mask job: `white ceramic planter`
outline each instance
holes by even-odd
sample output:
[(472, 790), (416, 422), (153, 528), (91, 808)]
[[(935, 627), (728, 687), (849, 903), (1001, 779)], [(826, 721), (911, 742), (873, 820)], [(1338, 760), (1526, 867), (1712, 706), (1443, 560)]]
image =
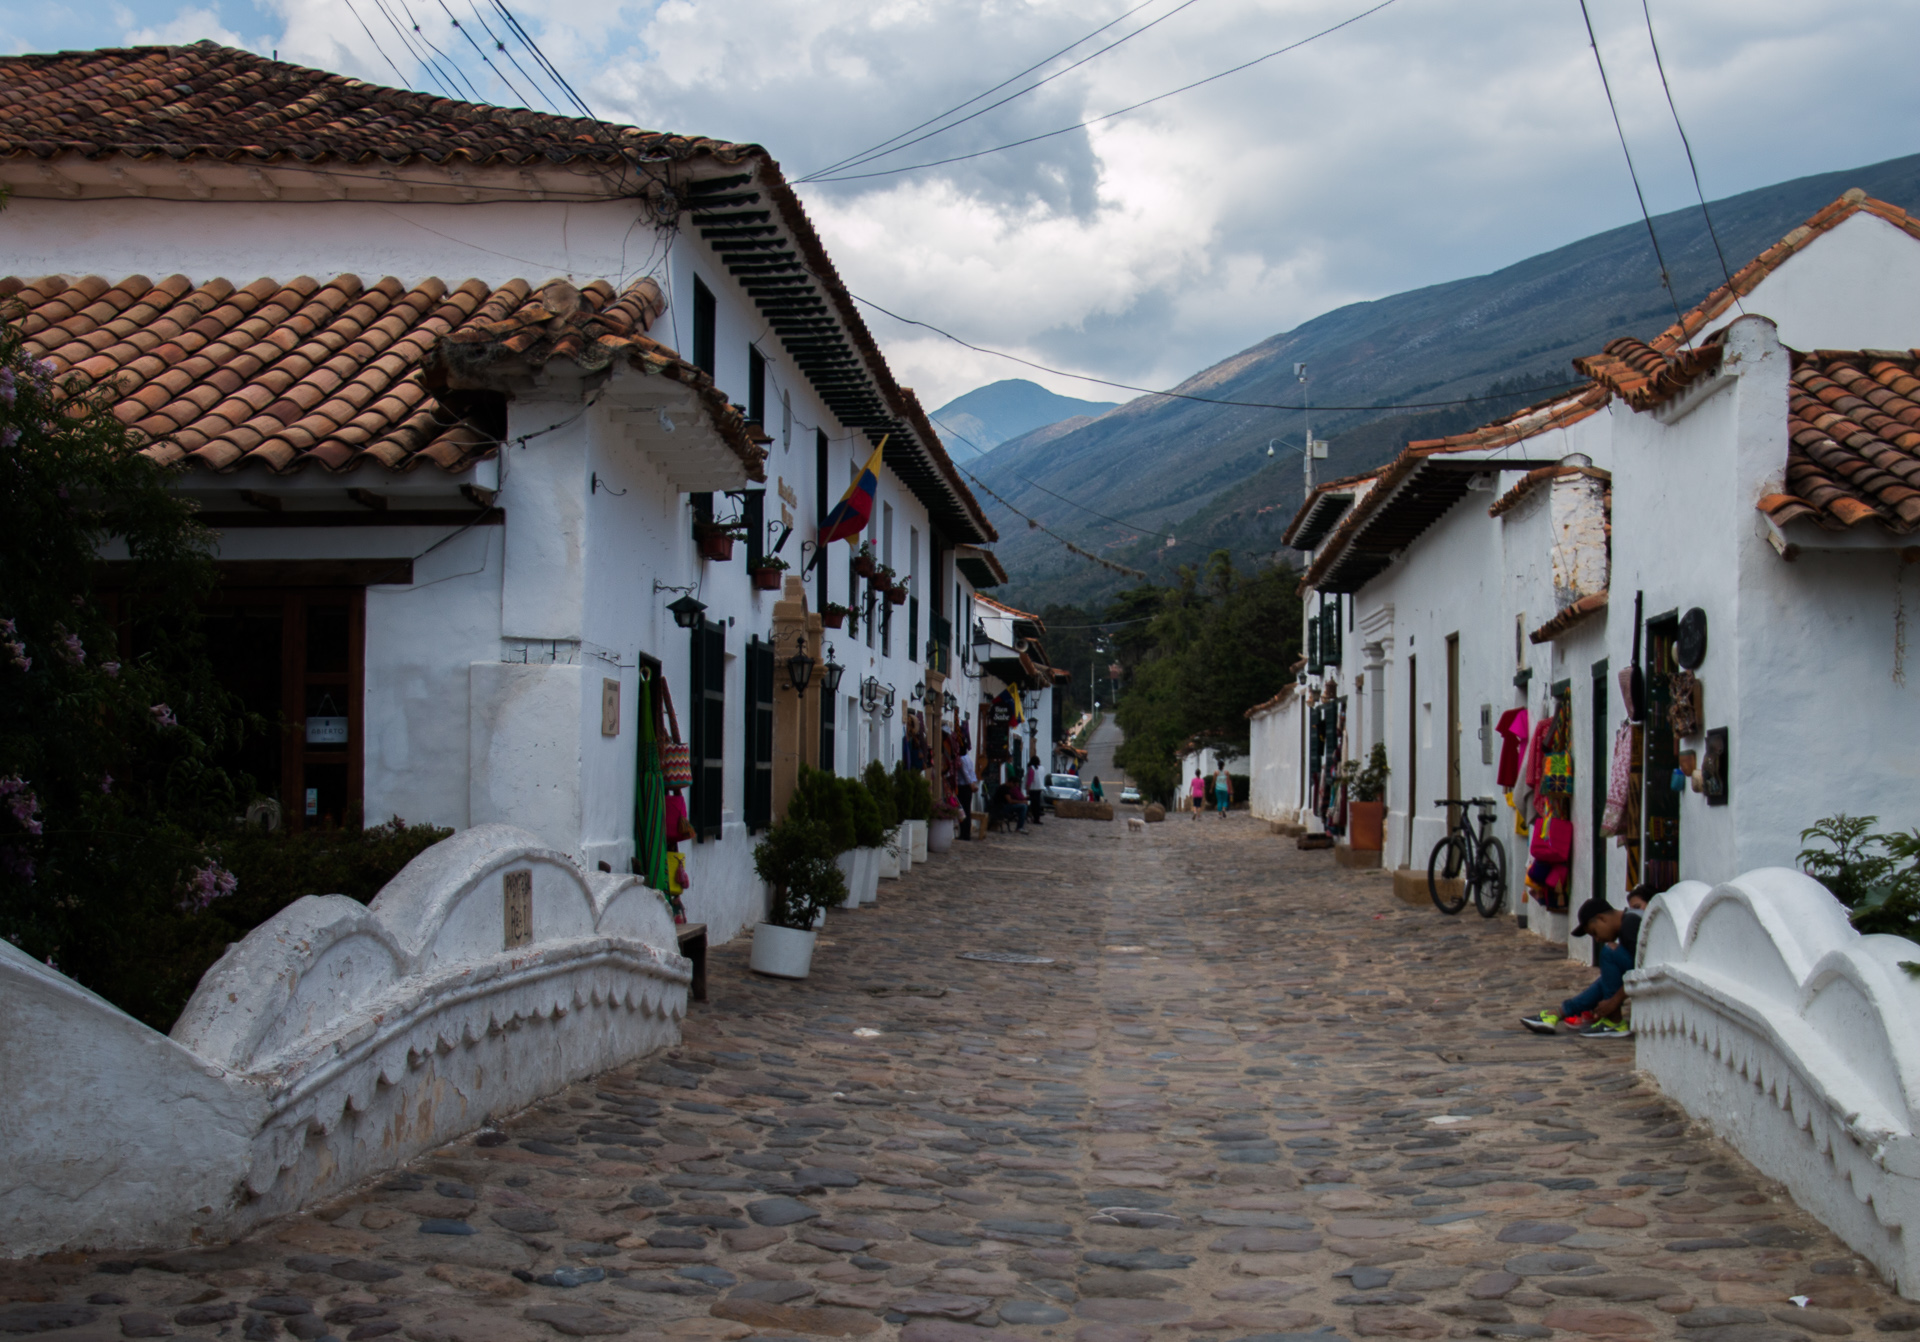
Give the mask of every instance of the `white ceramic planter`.
[(922, 863), (928, 861), (929, 845), (929, 822), (924, 820), (912, 820), (906, 822), (911, 834), (911, 853), (912, 861)]
[(824, 906), (816, 910), (813, 926), (816, 931), (825, 927), (827, 910)]
[(882, 846), (867, 851), (874, 853), (876, 858), (876, 879), (898, 879), (902, 874), (902, 857), (905, 852), (899, 842), (898, 830), (888, 835)]
[(860, 878), (860, 896), (863, 903), (877, 903), (878, 885), (882, 869), (882, 863), (887, 850), (883, 847), (855, 850), (861, 855)]
[(766, 923), (756, 925), (749, 966), (755, 972), (791, 979), (803, 979), (808, 977), (817, 934), (813, 931), (801, 931)]
[(840, 907), (853, 909), (863, 902), (863, 886), (864, 864), (861, 854), (870, 850), (852, 849), (838, 854), (835, 861), (845, 880), (847, 894)]
[(936, 818), (928, 822), (927, 843), (928, 851), (932, 853), (945, 853), (949, 851), (956, 835), (956, 824), (954, 820)]

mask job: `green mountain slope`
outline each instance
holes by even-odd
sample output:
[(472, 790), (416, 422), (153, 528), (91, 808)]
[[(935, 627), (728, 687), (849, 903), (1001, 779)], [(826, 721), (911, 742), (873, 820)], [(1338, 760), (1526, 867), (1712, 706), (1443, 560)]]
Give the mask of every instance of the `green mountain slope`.
[[(1294, 363), (1309, 365), (1311, 399), (1325, 407), (1369, 407), (1510, 393), (1494, 401), (1422, 411), (1334, 408), (1313, 412), (1314, 433), (1333, 442), (1329, 460), (1317, 464), (1320, 478), (1349, 474), (1390, 458), (1410, 439), (1461, 431), (1510, 411), (1575, 378), (1569, 361), (1622, 334), (1654, 335), (1723, 281), (1713, 245), (1696, 207), (1653, 220), (1673, 281), (1672, 298), (1663, 289), (1643, 223), (1610, 229), (1495, 272), (1340, 308), (1223, 360), (1173, 390), (1197, 396), (1298, 405)], [(1231, 548), (1242, 563), (1274, 550), (1302, 495), (1302, 414), (1146, 396), (1071, 429), (1045, 428), (1005, 442), (970, 466), (994, 490), (1048, 526), (1090, 549), (1159, 577), (1215, 548)], [(1920, 211), (1920, 154), (1860, 168), (1806, 177), (1713, 202), (1711, 214), (1729, 265), (1738, 268), (1850, 188)], [(1004, 537), (1000, 551), (1015, 579), (1008, 597), (1026, 606), (1098, 600), (1129, 581), (1086, 563), (988, 503)]]

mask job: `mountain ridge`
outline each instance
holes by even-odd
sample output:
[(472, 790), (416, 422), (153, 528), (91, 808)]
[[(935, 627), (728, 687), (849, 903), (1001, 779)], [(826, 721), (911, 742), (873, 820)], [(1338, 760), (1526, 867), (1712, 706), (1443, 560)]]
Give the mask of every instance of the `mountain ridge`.
[(1116, 408), (1118, 403), (1088, 401), (1057, 394), (1025, 378), (1005, 379), (973, 389), (929, 413), (931, 418), (943, 431), (943, 436), (951, 436), (980, 456), (990, 452), (1004, 442), (1070, 418), (1093, 419)]

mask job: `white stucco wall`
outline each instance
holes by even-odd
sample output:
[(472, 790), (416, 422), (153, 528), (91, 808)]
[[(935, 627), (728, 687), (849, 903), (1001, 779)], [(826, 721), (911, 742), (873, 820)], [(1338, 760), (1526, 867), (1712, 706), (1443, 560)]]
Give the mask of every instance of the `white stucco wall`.
[[(421, 853), (367, 906), (337, 895), (303, 897), (246, 935), (206, 974), (169, 1038), (151, 1030), (47, 967), (0, 942), (0, 1036), (8, 1040), (8, 1084), (0, 1090), (0, 1255), (20, 1257), (59, 1250), (166, 1247), (226, 1238), (335, 1193), (574, 1081), (677, 1041), (691, 973), (660, 897), (629, 876), (591, 875), (523, 829), (490, 825), (472, 828)], [(530, 940), (506, 944), (507, 875), (524, 872), (530, 894)]]
[(1298, 814), (1300, 798), (1301, 706), (1297, 692), (1273, 707), (1255, 714), (1249, 721), (1250, 751), (1247, 766), (1250, 778), (1250, 809), (1256, 817), (1270, 821), (1292, 822)]

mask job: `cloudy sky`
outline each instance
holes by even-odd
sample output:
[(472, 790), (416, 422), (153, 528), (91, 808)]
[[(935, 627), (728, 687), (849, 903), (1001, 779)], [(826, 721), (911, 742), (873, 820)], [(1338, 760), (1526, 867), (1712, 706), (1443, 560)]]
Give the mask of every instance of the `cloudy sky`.
[[(1068, 370), (1158, 387), (1335, 306), (1489, 270), (1638, 216), (1577, 0), (1393, 0), (1380, 10), (1297, 50), (1140, 110), (1017, 148), (930, 168), (805, 186), (807, 202), (851, 288), (892, 310)], [(1365, 11), (1379, 0), (807, 0), (507, 1), (550, 58), (600, 117), (769, 145), (794, 179), (818, 172), (967, 100), (1111, 23), (970, 112), (1052, 74), (1050, 82), (946, 132), (842, 172), (872, 173), (966, 155), (1075, 125), (1295, 43)], [(1910, 75), (1920, 0), (1867, 4), (1793, 0), (1647, 0), (1667, 72), (1709, 197), (1920, 151), (1920, 85)], [(472, 20), (474, 0), (75, 0), (57, 5), (0, 5), (0, 50), (27, 51), (208, 38), (382, 82), (437, 87), (395, 34), (413, 22), (491, 101), (524, 102), (488, 71), (450, 19)], [(1653, 61), (1642, 0), (1587, 0), (1652, 210), (1688, 204), (1693, 187)], [(900, 376), (931, 405), (998, 377), (1029, 376), (1069, 395), (1127, 399), (1082, 382), (1034, 373), (869, 314)], [(1112, 50), (1060, 74), (1068, 64), (1124, 37)], [(530, 81), (501, 64), (523, 95)]]

